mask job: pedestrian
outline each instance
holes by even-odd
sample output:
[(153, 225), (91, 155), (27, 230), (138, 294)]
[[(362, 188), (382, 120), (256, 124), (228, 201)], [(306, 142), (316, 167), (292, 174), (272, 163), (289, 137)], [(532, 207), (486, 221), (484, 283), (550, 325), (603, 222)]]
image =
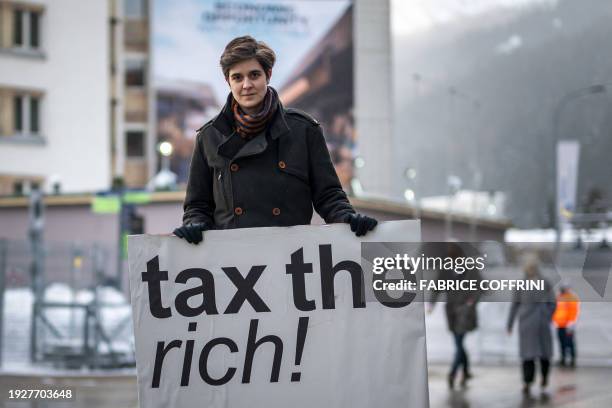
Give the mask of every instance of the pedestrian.
[(174, 230), (175, 235), (195, 244), (202, 240), (202, 230), (301, 225), (310, 224), (314, 209), (327, 223), (348, 223), (357, 236), (364, 235), (376, 226), (377, 220), (356, 213), (342, 188), (331, 161), (320, 124), (309, 115), (296, 109), (285, 108), (280, 101), (276, 90), (269, 85), (276, 57), (275, 53), (268, 45), (249, 36), (242, 36), (234, 39), (227, 44), (220, 58), (221, 69), (230, 90), (225, 104), (220, 113), (198, 130), (191, 162), (184, 205), (183, 225)]
[[(477, 303), (480, 293), (476, 290), (454, 290), (446, 292), (446, 302), (445, 309), (448, 328), (452, 335), (455, 352), (447, 379), (449, 388), (453, 390), (457, 374), (461, 368), (462, 374), (460, 385), (465, 388), (468, 382), (473, 376), (470, 370), (470, 364), (468, 352), (464, 344), (467, 333), (476, 330), (478, 325), (477, 310)], [(443, 269), (438, 272), (437, 280), (469, 280), (480, 281), (480, 275), (477, 268), (459, 272), (452, 270)], [(466, 253), (459, 243), (447, 243), (444, 259), (465, 259)], [(440, 291), (433, 291), (428, 312), (432, 312)]]
[(507, 323), (507, 333), (511, 335), (514, 322), (518, 315), (519, 324), (519, 353), (522, 360), (523, 386), (523, 394), (529, 397), (531, 386), (535, 377), (535, 369), (537, 360), (541, 373), (540, 385), (542, 398), (548, 396), (547, 388), (552, 348), (551, 320), (555, 309), (555, 298), (550, 284), (540, 274), (537, 258), (531, 256), (527, 261), (524, 268), (526, 280), (544, 280), (544, 291), (515, 291)]
[(566, 284), (562, 284), (560, 288), (560, 292), (557, 297), (557, 305), (553, 316), (553, 320), (556, 325), (559, 343), (560, 357), (559, 366), (566, 366), (566, 357), (569, 352), (569, 366), (573, 368), (575, 367), (576, 360), (575, 329), (579, 313), (580, 303), (578, 296), (571, 290), (570, 286)]

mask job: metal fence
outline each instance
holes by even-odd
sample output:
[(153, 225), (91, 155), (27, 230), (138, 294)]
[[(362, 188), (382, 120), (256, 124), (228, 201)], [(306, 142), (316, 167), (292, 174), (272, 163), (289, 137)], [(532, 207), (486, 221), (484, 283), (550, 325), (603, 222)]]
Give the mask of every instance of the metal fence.
[(0, 361), (4, 367), (39, 364), (67, 368), (89, 367), (93, 368), (134, 366), (134, 354), (131, 311), (126, 293), (118, 289), (116, 274), (116, 249), (97, 244), (65, 243), (46, 243), (38, 248), (27, 241), (0, 240), (0, 328)]

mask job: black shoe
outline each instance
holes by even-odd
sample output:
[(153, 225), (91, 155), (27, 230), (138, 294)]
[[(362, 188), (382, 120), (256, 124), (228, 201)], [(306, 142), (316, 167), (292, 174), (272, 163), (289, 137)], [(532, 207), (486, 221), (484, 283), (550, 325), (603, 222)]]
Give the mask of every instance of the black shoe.
[(448, 376), (448, 383), (449, 389), (453, 390), (454, 388), (454, 375), (450, 374)]
[(561, 360), (559, 361), (558, 361), (557, 365), (560, 367), (565, 367), (566, 365), (565, 360)]
[(529, 397), (531, 395), (530, 388), (530, 384), (524, 384), (523, 389), (522, 387), (522, 392), (525, 397)]
[(465, 374), (464, 372), (461, 382), (461, 387), (465, 388), (467, 385), (468, 380), (472, 379), (473, 377), (471, 373), (467, 372)]

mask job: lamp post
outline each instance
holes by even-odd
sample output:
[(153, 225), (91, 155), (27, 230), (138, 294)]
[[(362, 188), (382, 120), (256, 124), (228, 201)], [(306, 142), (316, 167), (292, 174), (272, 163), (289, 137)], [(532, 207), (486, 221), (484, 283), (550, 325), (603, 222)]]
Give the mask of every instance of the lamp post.
[(558, 258), (561, 240), (561, 223), (560, 206), (562, 203), (558, 202), (559, 193), (556, 178), (556, 173), (558, 165), (557, 160), (556, 148), (559, 138), (560, 123), (563, 112), (570, 102), (580, 98), (592, 95), (605, 93), (607, 92), (607, 88), (605, 84), (595, 84), (588, 87), (577, 89), (566, 94), (557, 104), (553, 113), (553, 121), (552, 126), (553, 130), (552, 134), (553, 166), (553, 172), (555, 179), (555, 211), (554, 215), (556, 232), (555, 247), (555, 258)]
[(164, 141), (159, 144), (159, 151), (162, 156), (162, 170), (167, 171), (171, 170), (170, 169), (170, 162), (169, 160), (171, 155), (173, 151), (173, 147), (171, 143), (167, 141)]
[(471, 201), (471, 214), (470, 223), (469, 238), (471, 242), (477, 242), (477, 234), (478, 212), (478, 196), (482, 183), (482, 174), (479, 168), (475, 164), (475, 168), (473, 174), (473, 179), (472, 181), (474, 190), (472, 194)]
[(406, 201), (413, 205), (414, 211), (414, 218), (418, 220), (420, 219), (420, 205), (418, 196), (416, 195), (420, 193), (417, 185), (418, 181), (418, 173), (416, 168), (410, 167), (405, 170), (404, 174), (405, 178), (409, 181), (410, 185), (404, 192), (404, 197)]
[(163, 141), (156, 147), (161, 156), (161, 166), (160, 170), (149, 183), (149, 189), (154, 191), (159, 190), (171, 190), (175, 189), (177, 180), (177, 175), (170, 170), (170, 158), (173, 152), (173, 145), (168, 141)]
[(454, 198), (458, 191), (461, 189), (462, 181), (458, 176), (454, 175), (449, 175), (447, 179), (448, 192), (447, 201), (447, 210), (445, 216), (445, 240), (449, 241), (453, 238), (452, 217), (452, 206)]
[[(363, 195), (364, 191), (359, 178), (355, 176), (351, 179), (350, 185), (351, 183), (351, 188), (352, 192), (355, 197), (359, 197)], [(363, 157), (357, 156), (354, 160), (353, 164), (354, 168), (358, 170), (362, 169), (365, 165), (365, 161)]]

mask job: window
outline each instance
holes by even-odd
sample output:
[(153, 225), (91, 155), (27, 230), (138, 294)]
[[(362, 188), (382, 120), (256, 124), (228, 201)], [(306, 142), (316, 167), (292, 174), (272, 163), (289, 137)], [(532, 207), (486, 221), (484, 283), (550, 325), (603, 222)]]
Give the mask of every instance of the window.
[(40, 107), (39, 99), (34, 97), (30, 97), (30, 129), (31, 133), (39, 133), (39, 105)]
[(30, 194), (32, 191), (41, 189), (41, 181), (34, 179), (17, 179), (12, 181), (12, 194), (16, 196), (21, 196)]
[(127, 157), (136, 158), (141, 158), (145, 156), (145, 135), (144, 131), (126, 131), (126, 151)]
[(23, 134), (38, 134), (40, 131), (40, 96), (29, 94), (14, 94), (13, 99), (13, 132), (10, 133)]
[(126, 60), (125, 71), (125, 85), (128, 87), (141, 87), (145, 86), (145, 73), (146, 65), (144, 60)]
[(30, 44), (31, 48), (39, 49), (39, 36), (40, 14), (35, 12), (29, 12), (30, 20)]
[(124, 4), (125, 8), (124, 12), (126, 18), (139, 19), (144, 19), (147, 13), (146, 0), (125, 0)]
[(23, 123), (23, 96), (14, 96), (13, 101), (14, 128), (17, 133), (22, 133), (24, 128)]
[(14, 46), (22, 47), (24, 43), (23, 40), (23, 14), (24, 14), (22, 10), (14, 10), (13, 17), (13, 42)]
[(13, 183), (13, 194), (17, 196), (25, 195), (24, 194), (24, 183), (21, 181), (17, 181)]
[(13, 25), (13, 47), (18, 48), (23, 48), (37, 50), (40, 48), (41, 42), (40, 34), (41, 18), (42, 12), (38, 10), (34, 10), (15, 8), (13, 11), (13, 17), (12, 21)]

